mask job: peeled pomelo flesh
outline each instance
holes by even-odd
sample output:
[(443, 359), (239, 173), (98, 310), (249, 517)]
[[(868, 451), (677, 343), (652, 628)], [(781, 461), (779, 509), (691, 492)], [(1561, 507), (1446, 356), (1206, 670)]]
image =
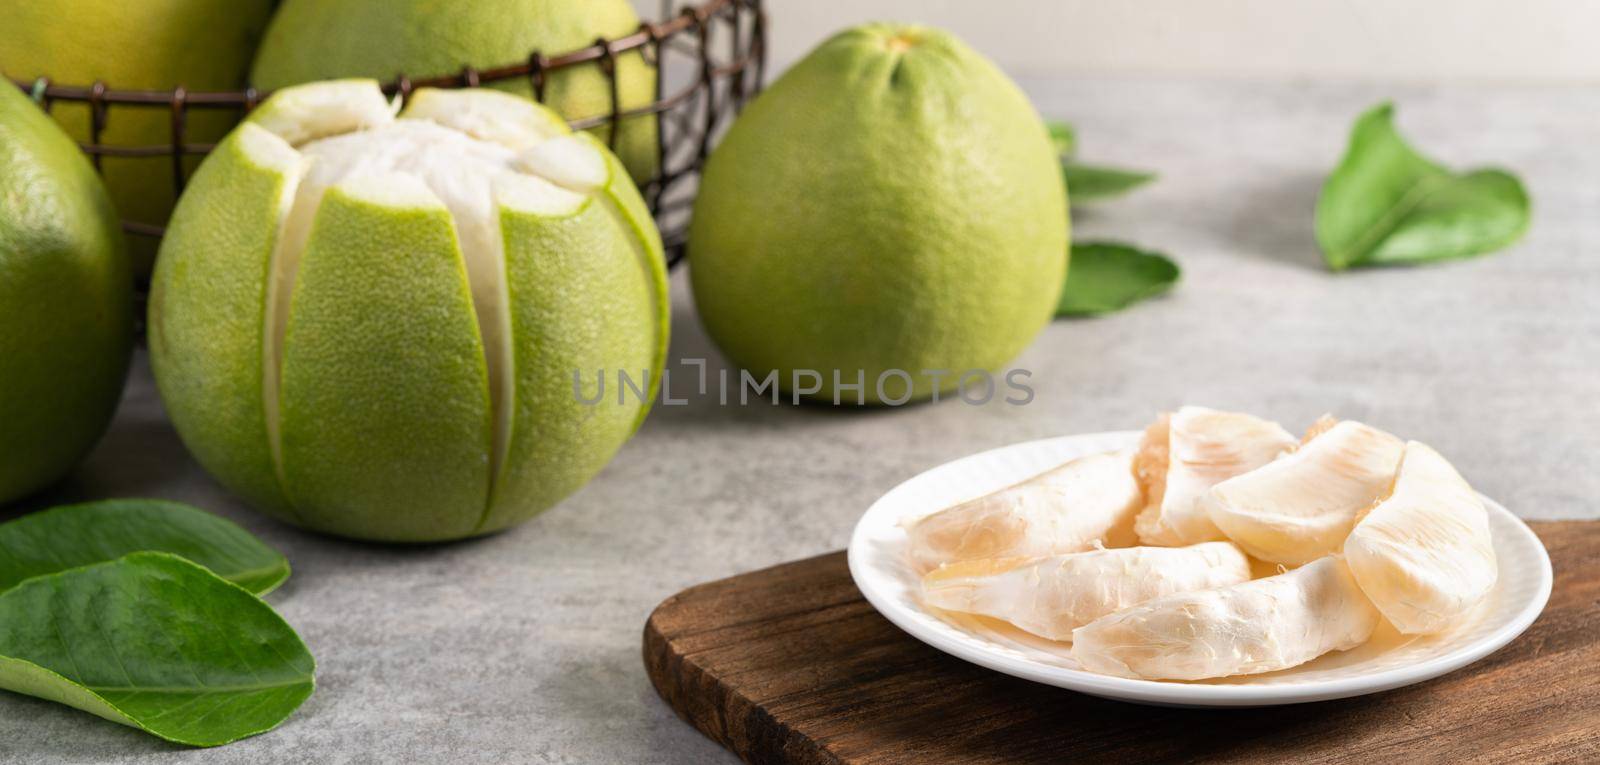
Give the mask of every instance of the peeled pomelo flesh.
[(1092, 550), (1095, 546), (1122, 547), (1136, 543), (1132, 522), (1142, 504), (1142, 495), (1131, 471), (1131, 452), (1124, 451), (1084, 456), (1005, 488), (905, 523), (911, 564), (921, 573), (944, 564), (991, 558), (1043, 556)]
[[(252, 68), (251, 79), (256, 86), (269, 89), (333, 78), (368, 77), (388, 81), (403, 73), (414, 80), (458, 74), (468, 65), (481, 69), (525, 63), (535, 50), (551, 57), (593, 45), (598, 38), (618, 39), (638, 31), (641, 21), (627, 0), (499, 0), (444, 4), (428, 0), (284, 0), (273, 17)], [(547, 71), (543, 102), (570, 121), (612, 113), (610, 83), (597, 62)], [(616, 145), (617, 154), (636, 179), (643, 182), (657, 174), (657, 117), (653, 113), (623, 119)], [(620, 106), (624, 111), (644, 107), (655, 98), (655, 71), (636, 50), (618, 55), (616, 59)], [(492, 87), (527, 97), (535, 96), (529, 77), (493, 82)], [(591, 131), (603, 141), (609, 140), (610, 125)]]
[(1225, 538), (1199, 501), (1206, 491), (1220, 482), (1263, 466), (1296, 445), (1296, 439), (1278, 424), (1246, 414), (1186, 406), (1171, 414), (1162, 416), (1145, 431), (1134, 465), (1149, 502), (1135, 523), (1141, 543), (1145, 545), (1180, 546)]
[(1165, 596), (1104, 616), (1074, 631), (1072, 654), (1087, 670), (1111, 675), (1156, 680), (1194, 680), (1274, 671), (1297, 666), (1331, 651), (1347, 650), (1367, 642), (1378, 623), (1379, 613), (1361, 591), (1343, 560), (1331, 555), (1282, 574), (1223, 587)]
[[(14, 79), (30, 81), (43, 76), (60, 85), (89, 86), (99, 81), (116, 90), (172, 90), (181, 85), (191, 92), (242, 89), (259, 40), (273, 11), (273, 0), (56, 0), (7, 3), (0, 29), (0, 71)], [(115, 206), (123, 218), (155, 226), (165, 225), (177, 198), (170, 155), (160, 154), (148, 157), (101, 157), (100, 168)], [(119, 147), (169, 146), (172, 142), (172, 114), (168, 109), (113, 105), (108, 108), (100, 142)], [(221, 139), (241, 118), (237, 109), (191, 108), (185, 112), (185, 142), (208, 145)], [(75, 142), (92, 140), (89, 104), (57, 100), (50, 113)], [(136, 236), (128, 238), (137, 275), (148, 276), (158, 246), (153, 238)], [(191, 171), (199, 160), (190, 158), (185, 165)]]
[(1361, 519), (1344, 543), (1343, 551), (1357, 582), (1377, 607), (1402, 634), (1423, 634), (1441, 631), (1461, 622), (1491, 592), (1498, 577), (1497, 560), (1489, 530), (1487, 510), (1479, 497), (1448, 461), (1423, 443), (1411, 441), (1406, 446), (1391, 493)]
[(64, 476), (100, 438), (118, 403), (132, 347), (132, 288), (129, 263), (116, 213), (103, 185), (75, 144), (18, 89), (0, 82), (0, 456), (0, 505), (42, 488)]
[(1071, 640), (1073, 630), (1107, 614), (1165, 595), (1225, 586), (1250, 580), (1251, 570), (1247, 556), (1230, 542), (1211, 542), (1177, 548), (1146, 546), (1096, 550), (1030, 559), (1025, 558), (973, 560), (940, 567), (922, 578), (923, 601), (933, 607), (1002, 619), (1026, 631), (1053, 640)]
[[(902, 403), (958, 388), (963, 371), (1000, 369), (1018, 355), (1052, 318), (1067, 268), (1068, 210), (1056, 152), (1039, 116), (1017, 86), (985, 58), (948, 33), (923, 26), (870, 24), (843, 31), (808, 54), (745, 109), (706, 164), (689, 233), (690, 275), (699, 317), (722, 352), (759, 379), (774, 370), (784, 391), (807, 391), (805, 370), (823, 377), (815, 401), (857, 401), (857, 392), (842, 387), (864, 382), (859, 398), (868, 403)], [(925, 370), (947, 370), (941, 378)]]
[(349, 80), (289, 88), (273, 96), (206, 161), (174, 218), (156, 275), (151, 306), (152, 363), (169, 412), (190, 450), (224, 483), (261, 509), (305, 526), (345, 536), (394, 541), (431, 541), (486, 533), (528, 518), (575, 490), (604, 465), (648, 412), (648, 402), (610, 397), (593, 406), (579, 402), (572, 385), (575, 371), (592, 381), (596, 370), (637, 370), (658, 379), (665, 353), (667, 309), (659, 235), (619, 162), (591, 137), (571, 134), (557, 115), (524, 99), (492, 91), (419, 91), (398, 118), (373, 81)]
[(1314, 425), (1305, 442), (1294, 451), (1264, 466), (1214, 485), (1201, 500), (1214, 524), (1230, 539), (1260, 560), (1297, 566), (1339, 551), (1358, 517), (1390, 491), (1405, 443), (1390, 434), (1355, 421), (1325, 418)]

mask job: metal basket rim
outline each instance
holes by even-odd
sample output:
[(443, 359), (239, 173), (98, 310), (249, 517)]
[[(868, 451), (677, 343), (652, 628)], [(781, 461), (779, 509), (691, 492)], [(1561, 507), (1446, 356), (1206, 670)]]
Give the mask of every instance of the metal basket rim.
[[(614, 59), (617, 55), (647, 48), (690, 30), (703, 32), (713, 18), (729, 9), (747, 8), (764, 17), (759, 0), (705, 0), (687, 6), (664, 22), (642, 21), (638, 29), (624, 36), (610, 39), (602, 37), (587, 46), (549, 57), (535, 49), (523, 62), (484, 68), (465, 66), (456, 73), (413, 78), (402, 73), (380, 84), (385, 94), (406, 96), (417, 88), (462, 88), (515, 79), (539, 78), (545, 72)], [(132, 106), (171, 106), (175, 99), (181, 99), (185, 107), (250, 109), (260, 104), (272, 91), (249, 87), (239, 90), (193, 91), (181, 86), (169, 89), (113, 89), (101, 80), (88, 85), (58, 85), (46, 75), (30, 79), (6, 78), (37, 100)]]

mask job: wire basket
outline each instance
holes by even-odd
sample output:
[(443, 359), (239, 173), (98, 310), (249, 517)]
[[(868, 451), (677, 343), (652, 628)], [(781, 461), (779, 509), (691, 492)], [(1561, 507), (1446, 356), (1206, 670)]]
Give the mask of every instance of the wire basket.
[[(657, 115), (655, 176), (639, 186), (661, 230), (670, 268), (684, 257), (689, 210), (700, 173), (712, 145), (742, 107), (760, 91), (765, 76), (766, 20), (761, 0), (707, 0), (690, 4), (661, 0), (660, 22), (644, 22), (634, 33), (615, 39), (600, 38), (588, 47), (549, 55), (533, 50), (524, 61), (482, 69), (466, 67), (456, 73), (414, 78), (401, 73), (383, 89), (406, 100), (417, 87), (464, 88), (517, 80), (528, 81), (537, 99), (544, 102), (546, 80), (553, 72), (576, 67), (598, 67), (610, 84), (610, 112), (569, 121), (574, 130), (594, 128), (645, 115)], [(58, 102), (87, 104), (90, 141), (80, 144), (98, 170), (102, 157), (132, 157), (168, 162), (179, 194), (196, 164), (185, 159), (206, 155), (216, 144), (191, 142), (185, 134), (190, 113), (206, 110), (230, 110), (243, 115), (261, 103), (269, 93), (250, 88), (240, 91), (118, 90), (101, 81), (86, 85), (60, 84), (41, 78), (17, 83), (48, 112)], [(133, 146), (100, 143), (102, 134), (118, 115), (136, 109), (164, 109), (170, 113), (169, 143)], [(654, 99), (647, 105), (623, 110), (616, 68), (617, 56), (637, 50), (655, 70)], [(165, 227), (124, 219), (122, 228), (132, 237), (160, 239)], [(613, 150), (622, 130), (607, 130)]]

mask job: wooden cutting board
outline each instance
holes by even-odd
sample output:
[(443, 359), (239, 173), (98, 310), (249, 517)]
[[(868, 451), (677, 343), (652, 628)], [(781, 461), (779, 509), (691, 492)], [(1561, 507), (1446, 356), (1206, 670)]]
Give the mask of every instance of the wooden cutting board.
[(863, 599), (850, 578), (842, 551), (690, 588), (662, 602), (645, 626), (644, 663), (658, 692), (684, 720), (750, 763), (1116, 763), (1203, 761), (1282, 763), (1600, 763), (1600, 522), (1531, 523), (1549, 549), (1555, 568), (1554, 591), (1546, 611), (1525, 634), (1482, 661), (1426, 683), (1359, 698), (1259, 709), (1185, 710), (1116, 703), (1005, 676), (942, 654), (898, 630)]

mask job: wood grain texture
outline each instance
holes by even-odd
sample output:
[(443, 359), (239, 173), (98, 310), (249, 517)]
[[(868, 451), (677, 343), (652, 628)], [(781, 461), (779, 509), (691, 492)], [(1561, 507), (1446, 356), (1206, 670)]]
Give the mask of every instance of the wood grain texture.
[(995, 673), (938, 652), (907, 635), (876, 613), (854, 587), (841, 551), (691, 588), (668, 599), (651, 615), (644, 632), (644, 662), (656, 689), (680, 717), (750, 763), (939, 764), (1101, 762), (1373, 763), (1600, 762), (1600, 522), (1531, 523), (1549, 549), (1555, 568), (1555, 589), (1546, 611), (1522, 637), (1478, 663), (1426, 683), (1353, 699), (1257, 709), (1193, 710), (1159, 708), (1108, 701)]

